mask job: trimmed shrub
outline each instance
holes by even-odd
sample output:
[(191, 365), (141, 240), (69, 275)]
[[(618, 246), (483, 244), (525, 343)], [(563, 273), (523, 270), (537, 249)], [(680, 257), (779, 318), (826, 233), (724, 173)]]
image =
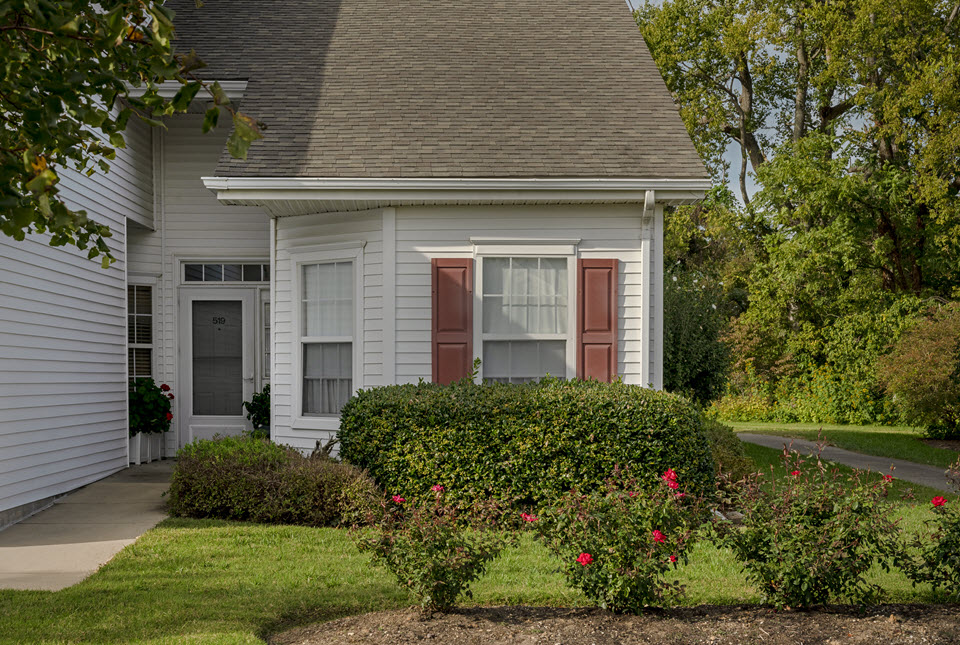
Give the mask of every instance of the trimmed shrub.
[(662, 473), (660, 484), (647, 491), (639, 490), (640, 484), (626, 472), (617, 470), (601, 490), (587, 495), (574, 490), (560, 498), (555, 504), (543, 510), (539, 518), (531, 518), (540, 538), (560, 561), (561, 569), (570, 585), (579, 589), (599, 607), (616, 612), (642, 613), (645, 607), (671, 604), (683, 596), (683, 586), (665, 579), (668, 573), (687, 560), (687, 552), (704, 517), (700, 500), (687, 494), (681, 478), (671, 469)]
[(713, 419), (705, 418), (703, 422), (703, 432), (709, 443), (716, 470), (716, 474), (728, 482), (738, 482), (754, 472), (754, 463), (747, 457), (742, 443), (731, 428)]
[(630, 385), (548, 379), (537, 384), (517, 385), (458, 383), (448, 386), (429, 384), (390, 386), (363, 391), (349, 401), (342, 411), (340, 436), (341, 458), (367, 470), (383, 489), (411, 498), (425, 494), (433, 482), (441, 485), (457, 499), (469, 501), (492, 499), (521, 507), (535, 507), (552, 502), (574, 487), (586, 493), (598, 490), (616, 466), (626, 467), (648, 485), (654, 485), (662, 471), (673, 467), (697, 494), (712, 489), (714, 470), (707, 441), (701, 430), (701, 418), (691, 403), (680, 397)]
[(295, 450), (260, 439), (247, 436), (193, 442), (179, 451), (168, 495), (168, 509), (175, 516), (314, 526), (335, 526), (356, 516), (362, 506), (371, 503), (379, 497), (375, 484), (358, 468), (328, 459), (304, 456)]

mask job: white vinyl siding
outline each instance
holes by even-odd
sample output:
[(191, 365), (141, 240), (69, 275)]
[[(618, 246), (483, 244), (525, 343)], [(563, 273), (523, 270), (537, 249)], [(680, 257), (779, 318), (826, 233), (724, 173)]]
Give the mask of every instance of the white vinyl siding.
[[(260, 208), (227, 206), (219, 203), (215, 194), (204, 187), (201, 177), (214, 175), (217, 163), (229, 133), (229, 129), (218, 129), (205, 135), (201, 131), (202, 115), (188, 114), (167, 119), (167, 129), (155, 133), (158, 161), (154, 179), (159, 188), (156, 201), (157, 207), (155, 230), (136, 227), (130, 233), (130, 271), (132, 275), (152, 276), (157, 279), (155, 334), (156, 341), (154, 375), (156, 381), (167, 383), (179, 395), (178, 368), (178, 290), (183, 282), (182, 269), (184, 262), (241, 265), (263, 265), (269, 262), (269, 218)], [(173, 455), (178, 447), (179, 432), (176, 413), (173, 431), (166, 434), (166, 454)], [(222, 283), (226, 288), (239, 283)]]
[(617, 374), (627, 383), (647, 385), (655, 382), (656, 357), (642, 349), (644, 343), (655, 349), (654, 333), (643, 339), (643, 315), (651, 316), (651, 331), (657, 323), (654, 312), (644, 305), (646, 279), (653, 280), (654, 261), (651, 256), (644, 259), (644, 248), (656, 249), (649, 237), (653, 235), (653, 222), (643, 219), (641, 205), (583, 205), (579, 206), (441, 206), (402, 207), (396, 209), (396, 302), (396, 369), (398, 383), (413, 383), (431, 378), (431, 289), (430, 262), (432, 258), (473, 257), (477, 249), (469, 238), (496, 238), (512, 240), (579, 239), (576, 249), (577, 257), (585, 259), (618, 259), (618, 357)]
[(359, 345), (354, 351), (353, 388), (386, 384), (383, 374), (384, 320), (383, 214), (380, 210), (369, 212), (313, 215), (279, 218), (276, 222), (277, 238), (274, 310), (274, 350), (271, 390), (273, 395), (273, 441), (308, 450), (314, 448), (317, 440), (326, 441), (334, 434), (338, 426), (336, 418), (297, 420), (300, 393), (298, 364), (301, 360), (297, 315), (299, 311), (295, 271), (296, 262), (314, 263), (348, 259), (356, 255), (355, 291), (356, 341)]
[(0, 234), (0, 511), (43, 500), (100, 479), (127, 465), (127, 318), (126, 285), (128, 220), (151, 223), (152, 196), (149, 128), (133, 120), (127, 133), (128, 148), (118, 150), (109, 174), (87, 177), (71, 170), (61, 171), (60, 193), (71, 208), (85, 210), (92, 219), (109, 226), (114, 235), (107, 241), (117, 261), (107, 270), (73, 246), (49, 247), (47, 235), (33, 235), (20, 242)]

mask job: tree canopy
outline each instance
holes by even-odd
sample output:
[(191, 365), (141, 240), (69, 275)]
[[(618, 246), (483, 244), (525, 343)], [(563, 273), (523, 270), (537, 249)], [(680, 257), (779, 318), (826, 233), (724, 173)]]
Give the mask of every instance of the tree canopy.
[[(730, 288), (747, 289), (747, 304), (732, 326), (737, 358), (761, 369), (772, 382), (786, 375), (808, 380), (831, 360), (827, 347), (861, 343), (899, 328), (888, 319), (916, 314), (925, 304), (960, 298), (960, 1), (944, 0), (665, 0), (661, 5), (649, 3), (636, 12), (637, 22), (675, 98), (688, 131), (718, 184), (727, 186), (729, 175), (740, 197), (711, 198), (697, 207), (679, 209), (667, 225), (676, 262), (706, 266)], [(739, 151), (739, 163), (730, 167), (724, 157), (729, 148)], [(890, 348), (880, 342), (871, 352), (885, 352)]]
[[(202, 82), (194, 73), (205, 65), (194, 52), (173, 52), (174, 14), (159, 0), (64, 0), (0, 0), (0, 232), (21, 241), (30, 233), (50, 233), (50, 245), (74, 244), (108, 265), (114, 259), (105, 239), (111, 235), (109, 228), (81, 211), (71, 209), (62, 199), (57, 186), (64, 169), (71, 168), (89, 175), (108, 172), (117, 149), (125, 147), (124, 131), (132, 118), (162, 127), (161, 118), (185, 110), (200, 90), (209, 91), (212, 101), (204, 122), (204, 132), (216, 126), (222, 108), (232, 115), (233, 132), (227, 145), (232, 155), (244, 158), (249, 145), (260, 136), (260, 123), (233, 109), (219, 84)], [(181, 84), (173, 98), (161, 97), (160, 87), (165, 82)]]

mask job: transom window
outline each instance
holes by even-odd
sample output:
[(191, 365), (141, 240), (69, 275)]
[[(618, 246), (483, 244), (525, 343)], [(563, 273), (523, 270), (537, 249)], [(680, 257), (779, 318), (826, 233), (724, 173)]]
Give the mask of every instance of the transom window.
[(303, 380), (302, 385), (302, 415), (306, 417), (337, 415), (353, 393), (353, 357), (355, 321), (354, 282), (354, 261), (336, 261), (300, 265), (301, 343)]
[(547, 375), (565, 378), (566, 372), (568, 342), (569, 290), (568, 261), (566, 257), (484, 257), (482, 273), (482, 355), (484, 380), (506, 383), (524, 383), (538, 380)]
[(184, 281), (189, 282), (220, 283), (225, 282), (269, 282), (269, 264), (239, 264), (217, 263), (213, 264), (205, 263), (203, 264), (184, 264)]

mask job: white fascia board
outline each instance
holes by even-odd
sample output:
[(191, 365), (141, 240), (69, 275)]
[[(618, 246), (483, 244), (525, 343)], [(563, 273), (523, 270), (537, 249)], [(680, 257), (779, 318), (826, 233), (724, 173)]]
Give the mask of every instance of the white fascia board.
[(204, 186), (217, 193), (220, 200), (255, 202), (311, 200), (404, 201), (420, 201), (441, 202), (453, 199), (458, 201), (517, 200), (603, 201), (608, 200), (645, 202), (647, 191), (656, 191), (657, 201), (692, 200), (702, 199), (711, 186), (710, 180), (680, 179), (403, 179), (318, 178), (203, 177)]
[[(248, 82), (244, 80), (233, 80), (231, 81), (218, 81), (221, 87), (231, 101), (242, 99)], [(169, 99), (173, 98), (176, 94), (184, 85), (177, 81), (165, 81), (160, 84), (158, 93), (162, 98)], [(129, 94), (133, 97), (141, 97), (146, 91), (146, 87), (142, 86), (140, 87), (129, 87)], [(205, 95), (202, 88), (195, 100), (202, 100)], [(208, 80), (204, 79), (205, 83), (211, 84), (217, 80), (215, 79)]]

